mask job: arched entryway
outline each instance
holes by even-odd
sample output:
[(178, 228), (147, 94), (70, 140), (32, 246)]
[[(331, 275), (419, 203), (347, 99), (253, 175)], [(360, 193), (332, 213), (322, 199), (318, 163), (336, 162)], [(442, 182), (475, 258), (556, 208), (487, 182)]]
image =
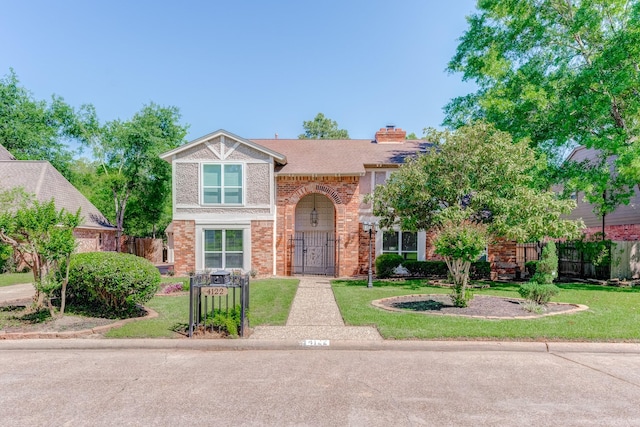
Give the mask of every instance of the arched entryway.
[(337, 246), (335, 227), (336, 212), (333, 202), (323, 194), (311, 193), (302, 197), (296, 206), (295, 213), (295, 232), (291, 242), (293, 267), (293, 274), (314, 274), (335, 276), (337, 271)]

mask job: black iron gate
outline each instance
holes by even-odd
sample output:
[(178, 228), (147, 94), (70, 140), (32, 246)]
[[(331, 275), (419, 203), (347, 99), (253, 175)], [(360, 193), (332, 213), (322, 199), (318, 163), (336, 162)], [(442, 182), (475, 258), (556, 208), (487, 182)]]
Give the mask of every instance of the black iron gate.
[(328, 275), (333, 276), (337, 275), (339, 240), (333, 232), (315, 231), (300, 231), (290, 237), (290, 248), (292, 263), (292, 274)]

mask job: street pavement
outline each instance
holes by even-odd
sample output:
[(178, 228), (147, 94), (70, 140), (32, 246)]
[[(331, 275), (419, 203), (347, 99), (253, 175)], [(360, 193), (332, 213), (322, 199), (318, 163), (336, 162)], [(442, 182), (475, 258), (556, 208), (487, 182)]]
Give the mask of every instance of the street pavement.
[(362, 328), (352, 331), (344, 325), (327, 282), (305, 278), (298, 289), (286, 326), (255, 331), (263, 336), (231, 340), (193, 339), (46, 339), (0, 340), (0, 425), (5, 426), (164, 426), (211, 425), (336, 426), (341, 425), (366, 426), (517, 426), (531, 424), (549, 426), (640, 426), (640, 343), (598, 343), (450, 341), (386, 341)]

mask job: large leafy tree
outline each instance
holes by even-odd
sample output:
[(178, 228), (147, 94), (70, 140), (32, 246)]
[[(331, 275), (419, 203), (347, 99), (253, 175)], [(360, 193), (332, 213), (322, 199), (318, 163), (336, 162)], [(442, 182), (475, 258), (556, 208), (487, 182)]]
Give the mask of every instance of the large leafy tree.
[(52, 96), (51, 101), (36, 100), (30, 92), (20, 85), (17, 75), (12, 69), (7, 75), (0, 79), (0, 143), (19, 160), (47, 160), (66, 177), (70, 178), (71, 174), (69, 166), (72, 160), (72, 154), (66, 144), (67, 139), (73, 137), (72, 132), (76, 118), (74, 110), (60, 97)]
[(4, 201), (0, 208), (0, 241), (11, 246), (14, 250), (33, 272), (36, 295), (34, 300), (37, 310), (46, 304), (53, 314), (53, 306), (51, 302), (51, 296), (57, 289), (61, 289), (61, 302), (60, 313), (64, 315), (66, 288), (68, 280), (70, 257), (76, 247), (76, 241), (72, 231), (79, 225), (81, 218), (79, 209), (76, 213), (70, 213), (62, 209), (57, 211), (54, 201), (41, 202), (19, 190), (14, 190), (0, 194), (0, 200)]
[(349, 139), (348, 131), (343, 129), (339, 129), (337, 122), (325, 117), (323, 113), (318, 113), (313, 120), (303, 122), (304, 133), (298, 136), (299, 139)]
[[(100, 126), (92, 108), (85, 109), (81, 127), (77, 131), (86, 145), (91, 147), (98, 168), (91, 199), (95, 200), (117, 227), (120, 232), (124, 231), (134, 235), (150, 235), (168, 221), (171, 199), (171, 166), (160, 159), (159, 155), (182, 144), (188, 128), (180, 123), (180, 115), (177, 107), (163, 107), (152, 103), (145, 106), (128, 121), (115, 120)], [(106, 199), (110, 199), (109, 206), (105, 206)]]
[[(469, 27), (460, 40), (456, 53), (448, 65), (448, 71), (462, 73), (464, 80), (476, 82), (478, 89), (475, 93), (453, 99), (445, 108), (445, 124), (455, 128), (478, 118), (493, 123), (498, 129), (510, 132), (517, 141), (528, 138), (532, 146), (557, 155), (560, 161), (569, 146), (582, 145), (599, 150), (601, 158), (578, 169), (573, 166), (555, 176), (569, 184), (568, 190), (584, 190), (588, 201), (596, 206), (596, 213), (603, 215), (612, 211), (619, 203), (628, 203), (634, 187), (640, 180), (640, 28), (640, 1), (634, 0), (479, 0), (477, 13), (468, 18)], [(615, 167), (612, 172), (607, 165), (613, 158)]]
[(563, 214), (569, 213), (576, 204), (571, 200), (561, 200), (552, 192), (540, 184), (539, 178), (546, 166), (545, 160), (537, 157), (526, 141), (514, 142), (510, 135), (484, 123), (476, 123), (453, 131), (427, 130), (426, 137), (434, 143), (427, 151), (404, 164), (392, 174), (385, 185), (376, 187), (373, 197), (375, 215), (380, 217), (381, 226), (386, 227), (397, 225), (406, 230), (436, 230), (435, 246), (437, 252), (445, 258), (455, 283), (454, 304), (465, 305), (467, 299), (466, 292), (470, 263), (475, 260), (488, 241), (498, 238), (526, 241), (538, 240), (547, 237), (570, 237), (578, 234), (581, 223), (561, 218)]

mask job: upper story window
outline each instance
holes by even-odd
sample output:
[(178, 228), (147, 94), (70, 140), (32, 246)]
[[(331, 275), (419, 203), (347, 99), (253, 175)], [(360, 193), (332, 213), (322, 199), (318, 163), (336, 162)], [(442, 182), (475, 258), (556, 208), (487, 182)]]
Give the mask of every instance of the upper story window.
[(203, 178), (202, 183), (202, 200), (204, 204), (243, 204), (243, 169), (241, 164), (204, 164), (202, 174)]

